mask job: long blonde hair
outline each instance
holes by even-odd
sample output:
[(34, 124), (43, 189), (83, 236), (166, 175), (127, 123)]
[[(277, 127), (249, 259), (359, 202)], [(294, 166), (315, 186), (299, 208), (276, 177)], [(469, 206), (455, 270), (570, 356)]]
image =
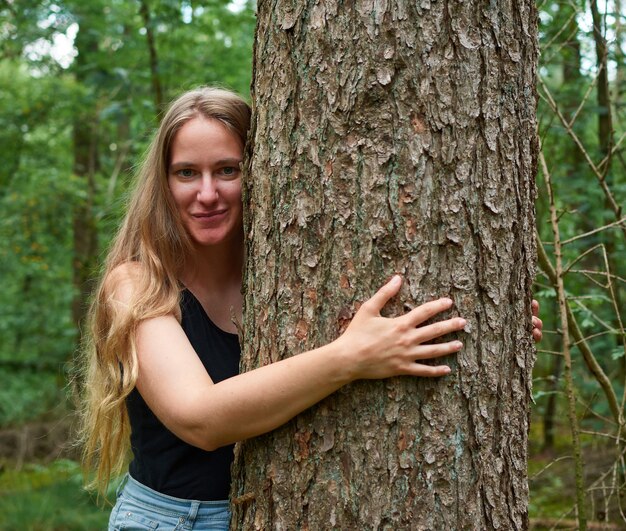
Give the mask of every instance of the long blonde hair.
[[(218, 120), (238, 136), (244, 146), (250, 123), (250, 108), (240, 96), (224, 89), (204, 87), (187, 92), (173, 102), (163, 118), (138, 173), (136, 185), (129, 201), (125, 217), (109, 251), (88, 315), (88, 325), (80, 362), (79, 390), (81, 407), (79, 441), (83, 449), (83, 461), (86, 470), (96, 470), (95, 479), (89, 484), (103, 493), (112, 477), (121, 473), (127, 465), (129, 455), (130, 426), (125, 400), (136, 384), (138, 369), (135, 334), (138, 325), (142, 320), (173, 313), (179, 318), (180, 274), (191, 249), (190, 240), (182, 225), (168, 187), (167, 176), (171, 145), (178, 130), (195, 116)], [(116, 267), (128, 263), (139, 263), (136, 295), (129, 311), (120, 313), (114, 310), (105, 281)]]

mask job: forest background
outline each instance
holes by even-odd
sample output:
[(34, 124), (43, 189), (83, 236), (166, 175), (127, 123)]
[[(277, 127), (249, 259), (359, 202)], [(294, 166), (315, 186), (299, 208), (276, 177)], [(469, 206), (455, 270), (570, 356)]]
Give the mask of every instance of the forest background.
[[(80, 488), (82, 480), (74, 451), (66, 445), (74, 416), (69, 383), (79, 337), (79, 324), (93, 279), (123, 210), (127, 190), (164, 105), (183, 90), (203, 84), (219, 84), (249, 95), (255, 20), (253, 3), (243, 1), (139, 0), (4, 0), (0, 1), (0, 411), (0, 529), (102, 529), (108, 513)], [(533, 528), (574, 528), (576, 499), (584, 496), (592, 528), (626, 529), (626, 483), (624, 405), (626, 398), (626, 337), (623, 324), (626, 275), (626, 219), (622, 210), (626, 193), (626, 58), (626, 8), (621, 1), (545, 0), (539, 2), (540, 57), (537, 84), (539, 100), (539, 134), (542, 145), (538, 174), (537, 227), (539, 266), (535, 289), (545, 327), (535, 366), (529, 463), (530, 511)], [(576, 458), (585, 474), (575, 478)]]

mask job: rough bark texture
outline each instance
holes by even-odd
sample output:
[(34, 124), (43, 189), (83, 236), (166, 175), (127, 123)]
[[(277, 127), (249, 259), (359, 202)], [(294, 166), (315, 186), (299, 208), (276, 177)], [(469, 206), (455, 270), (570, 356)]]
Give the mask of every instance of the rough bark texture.
[(530, 305), (535, 256), (533, 234), (536, 155), (535, 119), (536, 13), (533, 1), (397, 2), (356, 0), (352, 2), (259, 2), (253, 101), (255, 114), (246, 187), (248, 251), (246, 278), (243, 370), (265, 365), (335, 339), (359, 305), (396, 271), (407, 278), (400, 297), (388, 308), (391, 315), (438, 296), (451, 295), (460, 314), (469, 319), (462, 352), (452, 361), (453, 375), (437, 380), (404, 378), (351, 384), (275, 432), (238, 445), (234, 473), (234, 529), (525, 529), (527, 525), (527, 441), (533, 348), (530, 331)]

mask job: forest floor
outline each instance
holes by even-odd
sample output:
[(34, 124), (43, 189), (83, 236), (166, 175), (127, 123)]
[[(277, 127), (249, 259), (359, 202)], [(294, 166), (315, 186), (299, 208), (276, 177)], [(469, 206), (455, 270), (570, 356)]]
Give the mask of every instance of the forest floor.
[[(530, 497), (529, 512), (531, 520), (531, 529), (539, 530), (548, 529), (574, 529), (578, 528), (575, 504), (576, 497), (575, 476), (575, 466), (571, 450), (559, 449), (558, 453), (554, 452), (543, 452), (529, 455), (529, 477)], [(586, 510), (589, 529), (626, 530), (626, 489), (624, 489), (623, 461), (619, 461), (617, 449), (614, 445), (609, 444), (601, 446), (585, 446), (583, 450), (584, 476), (587, 504)]]

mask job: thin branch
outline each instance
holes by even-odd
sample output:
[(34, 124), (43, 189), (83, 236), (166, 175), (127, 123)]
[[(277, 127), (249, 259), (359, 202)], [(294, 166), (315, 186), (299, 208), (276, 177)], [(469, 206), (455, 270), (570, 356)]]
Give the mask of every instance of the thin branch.
[[(566, 37), (554, 51), (553, 49), (549, 56), (543, 56), (544, 52), (547, 51), (552, 41), (545, 46), (540, 50), (540, 54), (542, 58), (542, 63), (547, 64), (551, 62), (560, 52), (566, 45), (578, 32), (578, 28), (576, 27)], [(578, 13), (573, 13), (569, 20), (567, 21), (566, 25), (562, 27), (552, 40), (557, 37), (560, 33), (564, 31), (566, 27)]]
[(590, 96), (597, 83), (598, 77), (598, 73), (597, 71), (595, 76), (594, 76), (577, 109), (568, 123), (569, 127), (573, 127), (574, 124), (579, 115)]
[(599, 248), (602, 244), (596, 244), (596, 245), (586, 250), (577, 257), (571, 262), (570, 262), (566, 268), (565, 267), (564, 273), (567, 273), (571, 267), (572, 267), (586, 256), (595, 250)]
[(563, 356), (563, 353), (558, 351), (554, 351), (541, 349), (537, 349), (537, 353), (553, 355), (554, 356)]
[(626, 217), (623, 218), (604, 226), (568, 239), (561, 242), (561, 245), (565, 245), (577, 240), (587, 237), (605, 230), (609, 228), (624, 224), (626, 221)]
[(575, 304), (587, 312), (592, 318), (609, 332), (614, 333), (619, 332), (613, 326), (602, 319), (594, 312), (589, 308), (585, 305), (580, 302), (580, 300), (575, 300)]
[(582, 429), (581, 428), (580, 433), (588, 435), (603, 437), (615, 440), (620, 440), (620, 437), (611, 434)]
[(588, 280), (593, 284), (603, 289), (607, 289), (608, 286), (595, 279), (591, 276), (584, 273), (581, 275)]
[[(542, 51), (548, 49), (559, 36), (563, 33), (570, 23), (578, 14), (576, 10), (574, 10), (568, 19), (558, 32), (557, 32), (543, 48)], [(570, 35), (564, 42), (570, 41), (569, 40)]]
[(556, 286), (559, 305), (559, 311), (563, 336), (562, 344), (564, 359), (564, 372), (568, 405), (568, 412), (574, 453), (578, 527), (581, 531), (585, 531), (587, 527), (583, 466), (584, 468), (576, 410), (576, 397), (572, 373), (572, 364), (570, 348), (567, 303), (563, 279), (563, 275), (560, 238), (556, 209), (550, 177), (543, 153), (539, 152), (539, 158), (548, 193), (551, 223), (553, 232), (556, 264)]
[(554, 464), (560, 461), (571, 459), (573, 459), (573, 456), (567, 455), (566, 456), (562, 456), (557, 458), (553, 460), (549, 463), (543, 468), (532, 476), (528, 478), (530, 482), (531, 481), (534, 481)]
[(117, 156), (115, 166), (109, 180), (108, 189), (107, 187), (106, 204), (108, 208), (111, 205), (113, 198), (117, 181), (117, 180), (125, 162), (129, 151), (131, 146), (131, 142), (126, 140), (122, 145)]
[(602, 332), (596, 333), (589, 336), (587, 336), (583, 338), (579, 341), (575, 341), (572, 345), (573, 346), (577, 346), (581, 343), (597, 337), (599, 337), (607, 335), (613, 335), (616, 333), (613, 331), (604, 331)]
[(599, 164), (598, 166), (599, 168), (603, 168), (605, 164), (607, 164), (610, 160), (614, 154), (619, 153), (619, 147), (623, 141), (626, 137), (626, 132), (624, 132), (619, 139), (617, 143), (613, 146), (609, 152)]
[[(567, 303), (568, 321), (569, 330), (577, 346), (581, 352), (586, 365), (589, 370), (594, 376), (603, 390), (607, 400), (608, 405), (614, 420), (621, 430), (624, 423), (621, 411), (617, 397), (614, 391), (610, 380), (596, 359), (585, 338), (569, 305)], [(536, 236), (537, 243), (538, 259), (540, 267), (549, 278), (554, 287), (556, 284), (557, 274), (549, 259), (538, 234)]]
[[(559, 109), (549, 89), (540, 76), (538, 76), (538, 81), (544, 93), (543, 98), (557, 115), (567, 132), (583, 155), (588, 164), (596, 177), (615, 216), (618, 220), (622, 218), (622, 208), (616, 201), (606, 182), (604, 174), (599, 170), (590, 157), (580, 140)], [(622, 223), (620, 225), (625, 237), (626, 235), (626, 224)]]

